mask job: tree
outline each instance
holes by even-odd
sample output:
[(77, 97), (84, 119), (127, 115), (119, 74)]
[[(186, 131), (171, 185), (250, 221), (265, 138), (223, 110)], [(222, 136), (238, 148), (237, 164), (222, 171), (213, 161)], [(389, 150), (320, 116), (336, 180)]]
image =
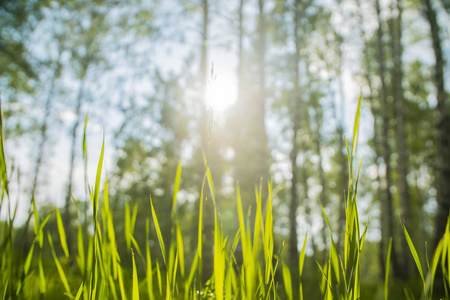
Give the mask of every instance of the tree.
[[(398, 188), (401, 210), (400, 215), (405, 226), (412, 228), (413, 221), (412, 210), (413, 206), (411, 200), (407, 179), (408, 171), (408, 151), (406, 147), (404, 108), (403, 71), (402, 19), (403, 9), (401, 0), (397, 0), (391, 2), (391, 14), (396, 10), (397, 16), (391, 16), (388, 23), (390, 31), (391, 50), (394, 64), (392, 70), (392, 82), (394, 94), (395, 115), (396, 125), (395, 129), (396, 147), (398, 159), (397, 171), (398, 173)], [(406, 239), (402, 239), (401, 249), (402, 257), (404, 258), (403, 269), (406, 279), (409, 275), (409, 264), (407, 259), (409, 250)], [(417, 232), (416, 229), (411, 232)], [(416, 222), (420, 221), (416, 218)], [(419, 226), (414, 227), (419, 229)]]
[(358, 10), (358, 18), (361, 38), (363, 42), (363, 53), (362, 64), (364, 69), (363, 73), (368, 89), (368, 98), (370, 107), (370, 111), (373, 117), (373, 128), (372, 147), (374, 150), (374, 155), (373, 162), (376, 171), (375, 180), (377, 184), (376, 195), (379, 196), (374, 196), (378, 201), (379, 210), (380, 228), (381, 235), (379, 243), (378, 259), (380, 271), (380, 277), (384, 279), (385, 273), (385, 259), (384, 257), (386, 237), (386, 223), (385, 216), (386, 206), (384, 201), (380, 200), (380, 196), (382, 200), (382, 188), (380, 172), (380, 162), (381, 157), (379, 125), (380, 121), (380, 106), (374, 94), (373, 74), (371, 54), (368, 52), (373, 47), (370, 43), (367, 38), (363, 20), (364, 18), (361, 6), (361, 1), (357, 0), (356, 3)]
[[(383, 157), (385, 169), (384, 175), (385, 179), (384, 196), (385, 206), (387, 210), (387, 230), (388, 236), (393, 238), (395, 237), (394, 220), (394, 209), (391, 188), (392, 184), (391, 173), (391, 150), (389, 142), (389, 120), (388, 95), (386, 80), (385, 55), (383, 42), (384, 36), (383, 24), (381, 16), (381, 8), (379, 0), (375, 0), (375, 7), (378, 21), (377, 38), (377, 51), (378, 73), (381, 86), (379, 92), (379, 96), (381, 103), (382, 131), (381, 135), (383, 151)], [(402, 270), (399, 262), (397, 256), (395, 243), (392, 243), (392, 263), (394, 274), (398, 277), (402, 278)]]
[(436, 88), (436, 92), (437, 104), (436, 108), (438, 140), (438, 153), (437, 157), (438, 175), (438, 193), (437, 198), (438, 206), (435, 224), (435, 234), (434, 245), (436, 246), (445, 231), (445, 229), (450, 210), (450, 179), (450, 115), (448, 111), (447, 96), (445, 89), (444, 70), (445, 63), (442, 51), (442, 44), (440, 34), (440, 29), (437, 21), (436, 12), (432, 4), (431, 0), (424, 0), (423, 5), (423, 10), (426, 18), (430, 26), (430, 30), (432, 41), (432, 46), (435, 58), (434, 77), (434, 84)]

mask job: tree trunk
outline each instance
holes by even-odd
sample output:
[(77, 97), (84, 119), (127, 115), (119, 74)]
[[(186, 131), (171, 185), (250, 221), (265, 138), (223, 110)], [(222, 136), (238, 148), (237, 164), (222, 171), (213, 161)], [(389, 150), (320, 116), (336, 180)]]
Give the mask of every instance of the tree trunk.
[[(201, 4), (202, 14), (202, 39), (200, 63), (200, 78), (201, 82), (200, 86), (201, 94), (200, 102), (201, 112), (200, 127), (201, 137), (201, 145), (205, 155), (207, 157), (209, 165), (213, 165), (211, 154), (209, 152), (212, 140), (211, 138), (213, 113), (206, 104), (206, 93), (208, 78), (208, 71), (207, 60), (209, 45), (209, 31), (210, 5), (209, 0), (202, 0)], [(214, 209), (212, 201), (205, 201), (207, 197), (211, 200), (207, 192), (204, 202), (204, 218), (203, 222), (204, 226), (203, 264), (204, 269), (201, 280), (205, 281), (210, 278), (213, 271), (213, 251), (214, 239), (213, 235), (214, 229)], [(199, 165), (200, 174), (202, 177), (205, 171), (203, 164), (203, 160), (200, 156)], [(211, 77), (213, 71), (211, 68)]]
[[(402, 221), (411, 233), (412, 238), (416, 237), (415, 233), (418, 232), (419, 227), (416, 222), (420, 221), (415, 219), (414, 225), (412, 221), (412, 206), (407, 179), (408, 169), (408, 156), (405, 139), (404, 116), (404, 92), (402, 84), (403, 80), (402, 59), (403, 50), (402, 43), (402, 7), (401, 0), (396, 0), (392, 5), (392, 12), (396, 7), (398, 16), (395, 20), (393, 15), (389, 21), (391, 37), (391, 44), (394, 66), (393, 65), (392, 79), (394, 94), (396, 129), (396, 138), (398, 161), (398, 186), (401, 212), (400, 212)], [(410, 266), (409, 259), (409, 248), (406, 239), (402, 238), (401, 251), (403, 259), (403, 272), (408, 279)]]
[[(258, 20), (258, 36), (257, 59), (257, 63), (259, 67), (258, 76), (259, 74), (258, 83), (258, 94), (254, 108), (256, 113), (256, 118), (254, 121), (256, 131), (255, 134), (255, 138), (259, 141), (258, 146), (255, 150), (255, 157), (257, 164), (256, 175), (255, 179), (255, 184), (259, 184), (261, 177), (265, 181), (269, 180), (269, 173), (268, 169), (269, 165), (268, 140), (265, 128), (265, 115), (266, 93), (265, 71), (266, 41), (266, 25), (264, 9), (264, 0), (258, 0), (259, 13)], [(265, 203), (265, 199), (266, 193), (263, 193), (263, 203)]]
[(203, 21), (202, 26), (202, 40), (200, 62), (200, 108), (201, 112), (200, 121), (200, 125), (201, 143), (202, 149), (207, 156), (209, 146), (211, 125), (209, 121), (210, 121), (211, 116), (208, 115), (206, 104), (206, 86), (208, 79), (207, 59), (208, 49), (208, 36), (209, 14), (209, 5), (208, 0), (202, 0), (202, 17)]
[(301, 102), (300, 89), (299, 85), (300, 77), (299, 63), (300, 59), (300, 39), (298, 35), (299, 19), (299, 0), (296, 0), (294, 10), (294, 34), (295, 46), (294, 59), (295, 63), (294, 82), (294, 94), (291, 100), (292, 130), (292, 147), (290, 155), (291, 165), (291, 174), (292, 172), (290, 195), (291, 198), (289, 216), (289, 253), (290, 267), (293, 268), (294, 291), (296, 291), (298, 277), (296, 276), (299, 261), (298, 252), (298, 244), (297, 221), (296, 219), (298, 206), (297, 181), (297, 168), (298, 146), (297, 137), (300, 125), (300, 115), (299, 117)]
[[(390, 161), (391, 153), (389, 141), (389, 121), (388, 110), (387, 89), (385, 77), (386, 72), (384, 62), (385, 62), (385, 58), (383, 42), (383, 32), (381, 16), (381, 9), (379, 0), (376, 0), (375, 3), (378, 20), (377, 41), (377, 57), (379, 69), (379, 75), (381, 83), (380, 95), (381, 105), (382, 129), (382, 136), (383, 158), (385, 165), (385, 183), (386, 183), (384, 192), (386, 204), (387, 231), (388, 235), (393, 238), (395, 238), (394, 220), (394, 212), (392, 195), (390, 189), (392, 184), (391, 175), (391, 168)], [(401, 267), (398, 260), (396, 250), (395, 243), (393, 243), (391, 257), (394, 276), (401, 278), (402, 276)]]
[(75, 148), (77, 135), (77, 131), (79, 126), (80, 120), (80, 116), (83, 99), (85, 80), (88, 67), (88, 64), (87, 64), (82, 75), (79, 88), (78, 93), (76, 100), (76, 105), (75, 110), (76, 120), (72, 127), (71, 132), (71, 150), (69, 171), (69, 175), (67, 192), (65, 202), (64, 225), (66, 230), (67, 242), (69, 250), (71, 249), (72, 241), (72, 232), (70, 226), (71, 222), (70, 217), (70, 210), (72, 194), (73, 186), (73, 180), (75, 161)]
[[(363, 60), (366, 70), (364, 74), (369, 90), (368, 98), (370, 105), (370, 110), (373, 117), (373, 144), (375, 155), (374, 160), (374, 164), (376, 168), (376, 176), (375, 180), (377, 183), (377, 190), (376, 195), (382, 196), (379, 160), (381, 157), (381, 153), (378, 141), (379, 141), (378, 125), (379, 123), (379, 110), (376, 106), (375, 99), (373, 93), (373, 86), (371, 62), (370, 56), (368, 50), (370, 46), (366, 37), (360, 0), (356, 0), (356, 4), (358, 8), (358, 15), (360, 32), (361, 38), (364, 42), (363, 55)], [(380, 200), (379, 198), (374, 198), (378, 200), (380, 211), (380, 230), (381, 236), (379, 244), (378, 260), (380, 271), (380, 278), (384, 280), (385, 276), (385, 259), (384, 257), (386, 232), (385, 211), (385, 201)]]
[(430, 27), (433, 48), (435, 56), (435, 64), (434, 83), (436, 87), (437, 101), (436, 113), (437, 117), (438, 145), (437, 165), (438, 175), (438, 193), (437, 197), (438, 207), (435, 222), (435, 230), (434, 245), (436, 246), (444, 233), (449, 215), (450, 209), (450, 130), (450, 117), (448, 112), (444, 78), (444, 68), (445, 62), (443, 57), (439, 26), (437, 22), (436, 12), (432, 6), (431, 0), (424, 0), (424, 12)]

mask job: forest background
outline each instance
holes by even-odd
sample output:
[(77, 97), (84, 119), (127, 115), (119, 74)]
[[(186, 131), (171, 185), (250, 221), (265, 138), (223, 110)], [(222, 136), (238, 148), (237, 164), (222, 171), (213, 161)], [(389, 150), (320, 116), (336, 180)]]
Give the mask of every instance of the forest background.
[[(206, 0), (132, 1), (98, 0), (42, 1), (6, 0), (0, 2), (0, 85), (6, 158), (8, 162), (12, 205), (17, 205), (16, 232), (31, 230), (33, 196), (42, 217), (60, 207), (69, 249), (76, 249), (77, 226), (82, 223), (87, 236), (91, 231), (89, 199), (84, 183), (94, 178), (103, 135), (105, 139), (104, 178), (108, 177), (111, 208), (116, 221), (117, 247), (121, 257), (131, 257), (125, 233), (127, 211), (138, 205), (134, 236), (138, 244), (149, 244), (153, 256), (160, 256), (156, 233), (145, 234), (145, 218), (150, 215), (149, 194), (160, 217), (171, 214), (173, 185), (178, 163), (183, 166), (177, 205), (187, 256), (194, 254), (197, 243), (199, 198), (205, 169), (202, 154), (207, 158), (214, 181), (218, 210), (225, 234), (231, 239), (239, 228), (236, 203), (236, 186), (240, 187), (244, 209), (252, 217), (256, 208), (255, 190), (262, 186), (263, 204), (267, 196), (267, 181), (273, 186), (274, 244), (277, 249), (286, 241), (281, 257), (291, 268), (298, 268), (300, 248), (308, 231), (304, 282), (310, 282), (308, 299), (320, 298), (321, 273), (315, 262), (324, 263), (330, 247), (329, 234), (321, 205), (329, 217), (338, 251), (343, 251), (345, 220), (345, 200), (348, 187), (348, 165), (345, 138), (352, 140), (353, 119), (358, 97), (362, 97), (359, 159), (363, 156), (358, 193), (361, 225), (369, 223), (361, 270), (363, 300), (382, 298), (389, 238), (393, 237), (391, 268), (394, 281), (403, 282), (395, 293), (403, 294), (403, 285), (418, 295), (417, 284), (419, 277), (402, 229), (405, 224), (421, 258), (431, 253), (444, 232), (450, 207), (450, 108), (448, 103), (450, 3), (446, 0), (258, 0), (214, 1)], [(205, 217), (205, 259), (212, 253), (214, 219)], [(171, 219), (162, 217), (160, 221), (162, 236), (171, 236)], [(57, 220), (52, 216), (45, 227), (57, 237)], [(27, 254), (32, 243), (31, 239), (16, 249)], [(86, 132), (86, 149), (83, 143), (83, 124), (87, 115), (89, 120)], [(209, 278), (213, 267), (204, 262), (204, 279)], [(2, 226), (7, 223), (7, 210), (1, 208)], [(123, 267), (131, 269), (131, 260), (124, 258)], [(207, 201), (205, 210), (212, 213), (212, 203)], [(84, 148), (89, 159), (83, 163)]]

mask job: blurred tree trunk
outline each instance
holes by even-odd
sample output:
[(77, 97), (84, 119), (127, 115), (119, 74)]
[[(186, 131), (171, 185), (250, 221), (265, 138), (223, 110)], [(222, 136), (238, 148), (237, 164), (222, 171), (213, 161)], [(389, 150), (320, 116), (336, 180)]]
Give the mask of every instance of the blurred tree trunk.
[[(254, 184), (259, 184), (262, 177), (265, 183), (269, 180), (269, 162), (268, 139), (265, 128), (265, 115), (266, 93), (265, 69), (266, 63), (266, 25), (264, 8), (265, 0), (258, 0), (259, 13), (258, 18), (258, 39), (257, 50), (258, 80), (258, 93), (254, 109), (256, 113), (254, 124), (256, 132), (254, 137), (258, 142), (254, 153), (256, 162), (256, 175), (254, 179)], [(267, 193), (263, 192), (263, 205), (265, 202)]]
[[(51, 76), (49, 88), (45, 103), (44, 110), (44, 115), (40, 129), (40, 140), (38, 148), (38, 154), (36, 158), (33, 179), (31, 192), (30, 197), (30, 203), (28, 217), (23, 228), (27, 229), (32, 216), (33, 202), (36, 193), (37, 183), (43, 161), (45, 145), (47, 144), (47, 140), (48, 120), (50, 114), (52, 101), (55, 88), (55, 83), (61, 72), (61, 64), (60, 60), (63, 49), (60, 47), (58, 52), (58, 56), (54, 66), (53, 75)], [(29, 230), (24, 230), (24, 234), (22, 239), (25, 246), (26, 237)]]
[(209, 120), (210, 116), (208, 116), (207, 108), (205, 103), (206, 99), (206, 91), (208, 79), (207, 55), (208, 53), (208, 36), (209, 14), (209, 5), (208, 0), (202, 0), (201, 8), (202, 10), (202, 28), (201, 32), (202, 36), (202, 41), (200, 57), (200, 107), (201, 111), (200, 122), (201, 146), (206, 156), (208, 154), (209, 142), (209, 133), (210, 127)]
[(338, 66), (337, 77), (341, 102), (341, 113), (339, 119), (336, 117), (338, 123), (336, 131), (339, 139), (339, 161), (341, 178), (340, 185), (342, 193), (339, 198), (338, 206), (338, 226), (341, 230), (338, 231), (338, 236), (337, 245), (338, 251), (343, 251), (343, 245), (345, 237), (345, 234), (343, 230), (346, 226), (346, 215), (345, 211), (346, 199), (346, 189), (348, 186), (348, 166), (347, 151), (344, 138), (345, 138), (345, 98), (342, 80), (342, 65), (343, 55), (342, 51), (343, 37), (335, 30), (333, 30), (337, 44)]
[(50, 81), (50, 85), (44, 108), (44, 115), (40, 129), (40, 142), (38, 148), (38, 155), (36, 159), (32, 186), (31, 195), (32, 199), (35, 195), (37, 184), (38, 179), (42, 164), (44, 153), (44, 149), (47, 142), (47, 138), (48, 120), (50, 114), (53, 97), (54, 92), (54, 88), (56, 80), (60, 75), (61, 71), (61, 65), (60, 60), (62, 49), (59, 49), (58, 57), (56, 61), (52, 76)]
[(369, 90), (368, 98), (370, 106), (370, 110), (373, 117), (373, 146), (375, 154), (374, 160), (374, 164), (376, 168), (376, 176), (375, 180), (377, 184), (376, 199), (379, 200), (380, 216), (380, 228), (381, 236), (379, 244), (378, 260), (380, 271), (380, 278), (384, 280), (385, 276), (385, 266), (384, 249), (386, 233), (385, 209), (385, 202), (380, 200), (378, 197), (382, 197), (379, 159), (381, 158), (381, 151), (379, 145), (379, 141), (380, 137), (378, 132), (380, 111), (376, 105), (373, 90), (373, 84), (372, 73), (373, 75), (369, 50), (370, 45), (369, 44), (366, 37), (360, 0), (355, 0), (358, 8), (358, 15), (360, 32), (361, 38), (364, 42), (363, 53), (363, 61), (365, 68), (364, 76), (367, 82)]
[(72, 243), (72, 234), (70, 226), (71, 222), (70, 217), (70, 211), (71, 201), (73, 189), (73, 179), (75, 163), (75, 150), (77, 135), (78, 128), (80, 123), (81, 115), (81, 108), (83, 101), (85, 85), (85, 81), (88, 69), (90, 62), (86, 60), (83, 65), (83, 69), (81, 73), (80, 80), (80, 84), (78, 90), (75, 107), (75, 111), (76, 119), (71, 129), (71, 146), (68, 184), (66, 196), (65, 201), (64, 226), (66, 230), (67, 242), (69, 250), (70, 251)]
[[(403, 52), (402, 39), (402, 5), (401, 0), (393, 0), (391, 9), (391, 13), (397, 10), (397, 18), (393, 14), (389, 20), (391, 49), (393, 58), (392, 83), (393, 85), (395, 109), (396, 131), (395, 133), (398, 159), (397, 167), (398, 179), (398, 186), (402, 221), (411, 233), (411, 237), (415, 240), (416, 234), (421, 226), (418, 226), (419, 219), (412, 219), (412, 213), (413, 205), (411, 201), (407, 179), (408, 171), (408, 151), (406, 144), (404, 113), (404, 92), (402, 84), (403, 82), (403, 67), (402, 56)], [(409, 261), (409, 248), (405, 238), (401, 238), (401, 250), (403, 261), (403, 272), (406, 278), (409, 277), (410, 264)]]
[[(389, 127), (388, 104), (388, 96), (385, 76), (386, 72), (385, 65), (385, 57), (383, 41), (383, 25), (381, 17), (381, 9), (379, 0), (375, 0), (375, 7), (378, 19), (377, 40), (377, 59), (379, 70), (379, 76), (381, 84), (380, 93), (382, 125), (382, 134), (381, 136), (383, 152), (383, 158), (385, 165), (385, 180), (384, 201), (385, 201), (387, 224), (387, 231), (388, 237), (384, 237), (384, 241), (389, 240), (389, 237), (395, 238), (394, 219), (394, 211), (392, 195), (390, 189), (392, 185), (391, 174), (391, 167), (390, 162), (391, 152), (389, 142)], [(395, 244), (394, 242), (392, 245), (392, 252), (391, 256), (392, 262), (393, 272), (396, 277), (401, 278), (402, 276), (402, 271), (397, 256)]]
[[(207, 60), (209, 44), (210, 5), (209, 0), (202, 0), (201, 4), (202, 18), (202, 27), (201, 31), (202, 39), (200, 58), (200, 112), (201, 110), (200, 122), (201, 146), (204, 153), (208, 160), (209, 166), (213, 167), (214, 163), (210, 152), (212, 124), (212, 112), (206, 103), (206, 92), (208, 80), (212, 80), (213, 73), (214, 71), (211, 65), (210, 76), (208, 76), (208, 69)], [(206, 192), (204, 202), (204, 221), (203, 219), (204, 228), (203, 263), (203, 270), (201, 279), (204, 282), (211, 277), (213, 270), (213, 249), (214, 239), (213, 235), (214, 229), (214, 209), (212, 199), (206, 200), (210, 194)], [(200, 156), (199, 161), (200, 178), (202, 178), (205, 171), (203, 164), (203, 160)], [(198, 217), (193, 221), (198, 223)], [(198, 209), (199, 202), (197, 206)]]
[(294, 39), (295, 43), (294, 62), (295, 66), (294, 79), (294, 94), (291, 100), (291, 106), (290, 108), (292, 116), (291, 124), (292, 122), (292, 146), (290, 154), (291, 174), (290, 202), (289, 219), (289, 257), (290, 265), (294, 271), (293, 273), (294, 287), (297, 287), (297, 282), (296, 269), (298, 265), (298, 244), (297, 219), (296, 221), (298, 205), (297, 182), (298, 184), (297, 173), (298, 143), (297, 139), (300, 122), (300, 118), (301, 100), (299, 83), (300, 77), (299, 73), (300, 51), (299, 22), (299, 10), (300, 0), (296, 0), (294, 3)]
[(440, 30), (437, 19), (436, 12), (432, 5), (431, 0), (424, 0), (424, 10), (426, 18), (430, 26), (432, 45), (435, 56), (435, 64), (434, 83), (436, 87), (437, 101), (436, 111), (437, 119), (438, 143), (438, 157), (437, 161), (438, 177), (438, 191), (437, 200), (438, 204), (437, 215), (435, 221), (435, 232), (434, 245), (436, 246), (444, 233), (449, 215), (450, 209), (450, 116), (448, 111), (444, 79), (444, 67), (445, 63), (442, 51), (442, 44), (440, 34)]

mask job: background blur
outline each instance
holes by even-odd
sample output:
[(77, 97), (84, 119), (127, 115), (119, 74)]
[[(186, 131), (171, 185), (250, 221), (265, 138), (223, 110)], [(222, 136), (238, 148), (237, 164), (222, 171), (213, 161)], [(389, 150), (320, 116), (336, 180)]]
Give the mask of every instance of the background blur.
[[(267, 196), (267, 181), (272, 182), (274, 196), (274, 224), (276, 249), (286, 240), (282, 256), (296, 268), (304, 235), (308, 231), (307, 258), (304, 272), (310, 297), (319, 296), (320, 271), (314, 261), (323, 262), (329, 246), (329, 236), (321, 209), (321, 204), (329, 216), (339, 250), (343, 245), (344, 199), (348, 184), (347, 152), (344, 137), (351, 141), (357, 99), (362, 95), (362, 112), (358, 158), (363, 158), (358, 192), (361, 223), (369, 222), (362, 275), (364, 299), (381, 297), (388, 240), (393, 236), (392, 270), (395, 280), (407, 282), (413, 291), (418, 274), (402, 234), (400, 220), (406, 225), (421, 257), (432, 252), (436, 238), (442, 236), (450, 206), (450, 113), (448, 92), (450, 48), (450, 3), (446, 0), (185, 0), (147, 1), (90, 0), (44, 1), (4, 0), (0, 2), (0, 85), (6, 154), (9, 164), (13, 203), (18, 203), (18, 227), (26, 225), (33, 194), (43, 215), (59, 206), (68, 231), (69, 247), (75, 247), (69, 238), (76, 235), (76, 226), (83, 221), (89, 229), (90, 202), (84, 187), (84, 181), (93, 182), (103, 136), (105, 140), (105, 172), (109, 182), (111, 205), (119, 224), (123, 224), (125, 202), (139, 205), (135, 236), (138, 243), (150, 243), (152, 249), (157, 249), (156, 236), (145, 242), (145, 217), (150, 214), (149, 194), (159, 216), (170, 215), (173, 184), (178, 163), (184, 165), (178, 202), (188, 254), (195, 252), (198, 216), (198, 201), (204, 173), (202, 150), (207, 158), (213, 175), (220, 217), (231, 240), (238, 228), (235, 190), (238, 183), (247, 212), (255, 208), (255, 189), (262, 185), (263, 197)], [(85, 174), (82, 157), (84, 120), (88, 113), (87, 138), (88, 162)], [(122, 257), (131, 255), (118, 225), (118, 248)], [(205, 220), (205, 240), (212, 239), (213, 218)], [(162, 234), (170, 234), (170, 220), (160, 216)], [(56, 232), (56, 220), (50, 219), (48, 227)]]

